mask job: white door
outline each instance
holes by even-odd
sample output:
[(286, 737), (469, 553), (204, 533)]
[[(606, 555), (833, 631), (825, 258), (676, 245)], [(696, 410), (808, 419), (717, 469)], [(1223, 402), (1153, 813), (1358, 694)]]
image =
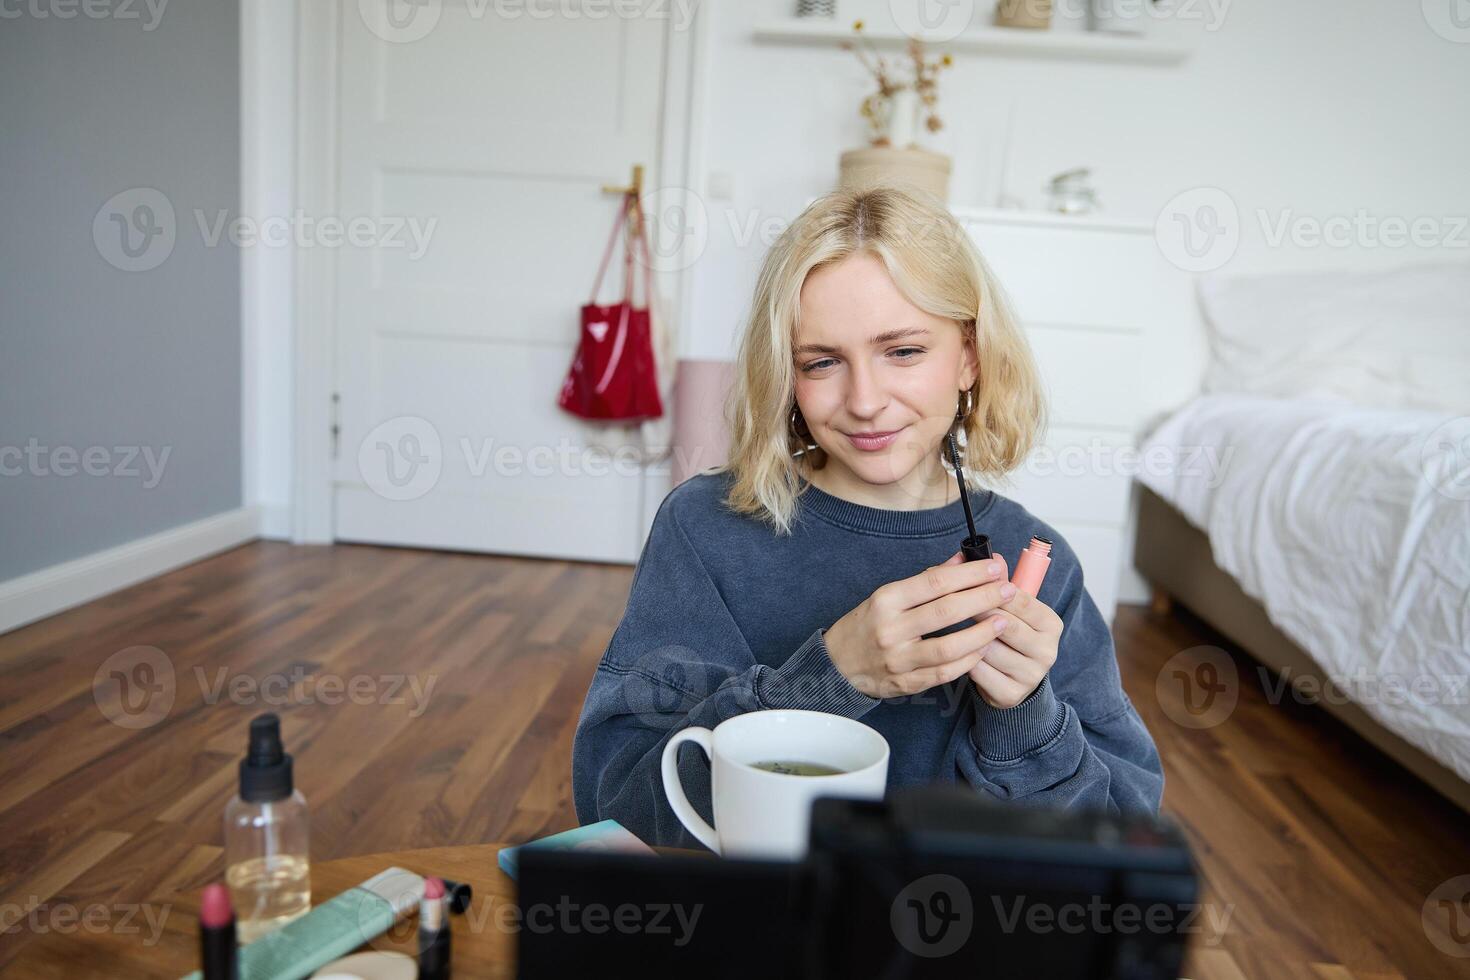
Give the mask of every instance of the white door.
[[(334, 476), (335, 535), (340, 540), (627, 562), (635, 561), (642, 542), (645, 475), (634, 454), (631, 430), (598, 433), (556, 406), (556, 395), (574, 354), (580, 304), (586, 303), (619, 203), (602, 185), (629, 182), (634, 163), (649, 166), (647, 181), (655, 184), (666, 21), (656, 18), (578, 15), (577, 4), (556, 4), (557, 17), (532, 17), (525, 6), (472, 3), (413, 4), (398, 0), (342, 0), (338, 213), (348, 233), (336, 263), (336, 386), (340, 430)], [(605, 303), (621, 291), (621, 251), (617, 252), (600, 296)]]

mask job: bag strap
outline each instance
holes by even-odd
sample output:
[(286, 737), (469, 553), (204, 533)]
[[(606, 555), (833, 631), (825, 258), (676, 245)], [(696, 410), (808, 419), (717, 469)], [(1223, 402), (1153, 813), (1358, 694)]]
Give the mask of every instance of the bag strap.
[(634, 307), (633, 286), (633, 246), (640, 247), (644, 256), (646, 301), (651, 322), (653, 314), (652, 306), (653, 288), (651, 253), (646, 236), (646, 223), (637, 199), (630, 195), (630, 207), (636, 211), (639, 234), (633, 243), (625, 245), (626, 290), (625, 294), (626, 300), (621, 306), (619, 320), (614, 336), (613, 347), (601, 378), (595, 384), (594, 389), (597, 394), (603, 394), (611, 382), (625, 350), (631, 312)]
[[(641, 248), (644, 268), (645, 306), (652, 316), (654, 301), (653, 263), (647, 230), (648, 226), (647, 217), (641, 206), (641, 201), (635, 199), (633, 205), (637, 216), (636, 221), (637, 233), (635, 244)], [(627, 291), (630, 303), (632, 303), (632, 285), (630, 280)]]
[(619, 231), (624, 227), (631, 204), (631, 195), (627, 195), (622, 199), (618, 216), (614, 223), (593, 287), (589, 304), (596, 305), (598, 294), (616, 243)]
[(645, 306), (652, 309), (653, 283), (651, 249), (647, 236), (647, 221), (638, 198), (630, 193), (624, 197), (620, 211), (609, 238), (589, 300), (589, 305), (596, 305), (602, 282), (605, 276), (619, 232), (627, 226), (631, 215), (636, 215), (633, 222), (637, 229), (637, 236), (630, 242), (625, 237), (624, 248), (625, 281), (624, 286), (624, 300), (631, 306), (636, 306), (634, 299), (634, 246), (641, 248), (645, 274)]

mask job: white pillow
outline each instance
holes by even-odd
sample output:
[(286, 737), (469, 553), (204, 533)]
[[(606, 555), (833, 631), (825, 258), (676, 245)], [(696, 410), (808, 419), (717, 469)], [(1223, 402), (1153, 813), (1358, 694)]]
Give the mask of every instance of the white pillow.
[(1441, 410), (1470, 415), (1470, 263), (1416, 264), (1381, 272), (1340, 272), (1203, 278), (1199, 285), (1211, 353), (1203, 390), (1285, 397), (1301, 396), (1336, 397), (1369, 406)]

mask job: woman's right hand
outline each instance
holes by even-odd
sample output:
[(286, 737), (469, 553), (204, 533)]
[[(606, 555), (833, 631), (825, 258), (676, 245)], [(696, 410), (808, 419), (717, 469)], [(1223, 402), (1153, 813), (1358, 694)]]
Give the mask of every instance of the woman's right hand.
[(1008, 622), (1004, 614), (982, 619), (976, 624), (940, 637), (922, 638), (927, 634), (991, 612), (1015, 595), (1002, 557), (967, 563), (960, 552), (948, 560), (908, 578), (885, 584), (826, 630), (824, 639), (831, 662), (855, 688), (871, 697), (883, 698), (914, 694), (965, 676), (986, 654)]

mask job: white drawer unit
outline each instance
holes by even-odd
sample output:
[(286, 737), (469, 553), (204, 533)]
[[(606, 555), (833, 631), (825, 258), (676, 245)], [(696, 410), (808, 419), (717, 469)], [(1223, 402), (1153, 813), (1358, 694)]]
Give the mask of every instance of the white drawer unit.
[(1035, 354), (1048, 398), (1048, 429), (1025, 465), (993, 487), (1057, 528), (1079, 555), (1089, 591), (1110, 623), (1118, 600), (1124, 566), (1131, 556), (1130, 493), (1134, 447), (1147, 416), (1153, 409), (1146, 368), (1153, 338), (1177, 316), (1176, 289), (1158, 290), (1161, 278), (1171, 278), (1163, 268), (1150, 226), (1097, 218), (979, 209), (956, 209), (955, 215), (966, 227), (1009, 296)]

